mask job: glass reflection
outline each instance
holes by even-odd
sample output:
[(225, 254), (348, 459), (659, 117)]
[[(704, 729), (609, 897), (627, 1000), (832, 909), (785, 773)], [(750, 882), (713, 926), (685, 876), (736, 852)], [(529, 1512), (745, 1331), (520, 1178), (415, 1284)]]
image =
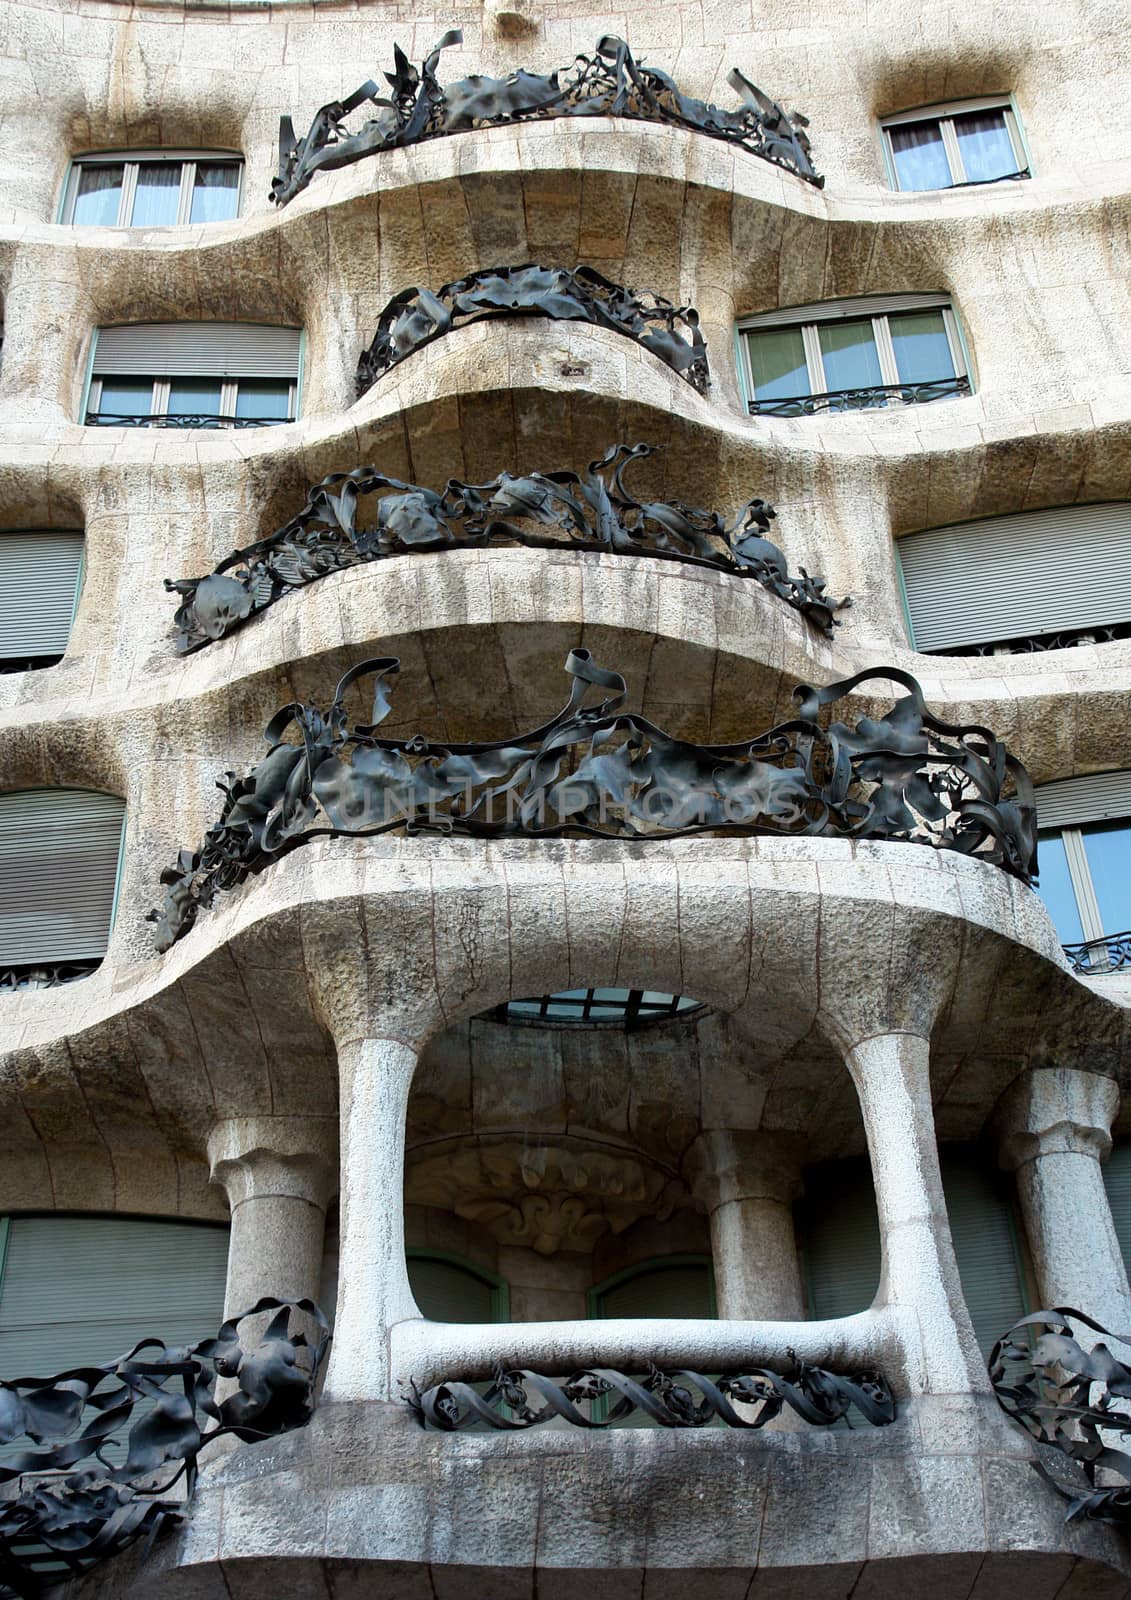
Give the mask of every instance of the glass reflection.
[(78, 183), (72, 220), (75, 225), (92, 225), (113, 226), (117, 225), (124, 169), (121, 164), (109, 165), (83, 165), (79, 170)]
[(921, 313), (903, 314), (890, 317), (889, 324), (900, 382), (910, 384), (954, 377), (954, 367), (941, 310)]

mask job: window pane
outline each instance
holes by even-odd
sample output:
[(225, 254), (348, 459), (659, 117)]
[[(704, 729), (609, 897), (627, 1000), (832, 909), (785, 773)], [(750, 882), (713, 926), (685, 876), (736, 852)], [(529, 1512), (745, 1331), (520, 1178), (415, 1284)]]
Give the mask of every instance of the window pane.
[(151, 414), (153, 379), (112, 378), (103, 380), (101, 398), (99, 404), (99, 415), (112, 423), (114, 417), (147, 417)]
[(237, 215), (237, 208), (240, 168), (238, 163), (198, 162), (191, 202), (190, 219), (191, 223), (206, 223), (232, 219)]
[(178, 215), (181, 174), (181, 164), (176, 162), (142, 163), (139, 167), (131, 220), (132, 226), (162, 226), (176, 224)]
[(908, 191), (951, 187), (952, 179), (937, 120), (890, 128), (888, 132), (900, 189)]
[(818, 333), (828, 391), (834, 391), (880, 386), (883, 380), (870, 319), (818, 324)]
[(286, 421), (290, 419), (290, 384), (285, 380), (241, 380), (237, 390), (236, 418), (259, 419), (274, 421)]
[(971, 182), (986, 182), (1018, 171), (1018, 163), (1008, 134), (1004, 113), (999, 110), (969, 113), (954, 118), (954, 127), (962, 157), (967, 180)]
[(168, 414), (214, 419), (203, 425), (217, 426), (221, 400), (221, 384), (216, 380), (183, 378), (171, 379), (168, 407)]
[(1037, 890), (1048, 910), (1061, 943), (1083, 942), (1084, 934), (1074, 893), (1061, 833), (1039, 834), (1039, 882)]
[(107, 165), (84, 165), (79, 168), (78, 186), (73, 214), (73, 224), (113, 226), (117, 223), (124, 168), (121, 164)]
[(1084, 832), (1085, 849), (1104, 933), (1117, 933), (1131, 928), (1131, 820), (1121, 820), (1109, 824), (1087, 828)]
[(795, 327), (748, 334), (748, 344), (756, 399), (763, 401), (807, 396), (811, 392), (801, 330)]
[(893, 316), (888, 319), (899, 378), (902, 383), (916, 383), (954, 377), (955, 373), (941, 310)]

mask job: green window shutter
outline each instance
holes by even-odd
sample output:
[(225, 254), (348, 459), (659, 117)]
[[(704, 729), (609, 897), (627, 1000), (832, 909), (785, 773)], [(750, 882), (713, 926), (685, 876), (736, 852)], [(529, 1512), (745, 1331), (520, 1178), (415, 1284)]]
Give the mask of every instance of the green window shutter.
[(923, 651), (941, 650), (1131, 621), (1131, 503), (1078, 505), (946, 526), (901, 537), (896, 543), (916, 649)]
[(92, 368), (94, 378), (130, 376), (160, 378), (191, 377), (241, 378), (248, 377), (296, 380), (299, 372), (301, 329), (214, 322), (184, 322), (167, 324), (139, 324), (98, 329)]
[(618, 1275), (595, 1289), (592, 1296), (592, 1314), (601, 1319), (626, 1318), (714, 1318), (716, 1313), (711, 1264), (705, 1259), (677, 1258), (668, 1263), (653, 1264)]
[(871, 1170), (866, 1160), (856, 1159), (828, 1163), (808, 1170), (805, 1180), (805, 1198), (798, 1210), (798, 1236), (804, 1266), (810, 1317), (814, 1320), (838, 1318), (866, 1310), (876, 1297), (881, 1271), (881, 1249)]
[(154, 1336), (170, 1345), (191, 1344), (216, 1333), (222, 1323), (229, 1229), (225, 1226), (102, 1216), (48, 1216), (11, 1217), (0, 1285), (0, 1377), (52, 1376), (84, 1362), (102, 1364), (121, 1356), (143, 1337)]
[(780, 309), (743, 319), (741, 326), (745, 332), (776, 327), (843, 320), (868, 316), (886, 315), (904, 311), (920, 311), (951, 306), (951, 298), (948, 294), (930, 293), (910, 293), (899, 295), (857, 297)]
[[(939, 1151), (943, 1186), (962, 1289), (978, 1341), (985, 1354), (1027, 1307), (1011, 1213), (998, 1174), (990, 1169), (980, 1152), (969, 1146), (949, 1146)], [(868, 1308), (878, 1287), (881, 1261), (879, 1229), (868, 1163), (847, 1161), (812, 1170), (812, 1181), (808, 1178), (800, 1231), (809, 1287), (810, 1315), (815, 1319), (845, 1316)]]
[(125, 813), (124, 801), (112, 795), (78, 789), (53, 788), (0, 793), (0, 966), (87, 959), (104, 955), (111, 928)]
[(408, 1277), (414, 1298), (423, 1316), (432, 1321), (462, 1323), (488, 1323), (506, 1321), (508, 1313), (506, 1285), (502, 1280), (439, 1253), (412, 1251), (407, 1256)]
[(80, 531), (0, 532), (0, 659), (10, 661), (62, 655), (69, 640), (82, 563), (83, 537)]
[(1093, 822), (1131, 817), (1131, 770), (1107, 772), (1057, 781), (1039, 786), (1035, 791), (1038, 825), (1041, 829), (1073, 827)]
[(1102, 1170), (1118, 1242), (1127, 1269), (1131, 1274), (1131, 1139), (1117, 1142)]
[(943, 1184), (953, 1243), (964, 1295), (979, 1346), (986, 1357), (996, 1341), (1029, 1309), (1019, 1261), (1017, 1242), (1004, 1177), (992, 1168), (986, 1156), (974, 1146), (945, 1146), (940, 1152)]

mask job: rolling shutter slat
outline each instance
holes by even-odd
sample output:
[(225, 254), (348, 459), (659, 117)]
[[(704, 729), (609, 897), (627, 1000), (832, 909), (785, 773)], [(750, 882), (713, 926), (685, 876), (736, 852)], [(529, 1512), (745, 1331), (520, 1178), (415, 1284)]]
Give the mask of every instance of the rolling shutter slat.
[(987, 1358), (994, 1343), (1029, 1309), (1020, 1277), (1009, 1208), (1000, 1191), (996, 1179), (975, 1153), (944, 1149), (940, 1152), (943, 1184), (953, 1244), (963, 1292), (980, 1349)]
[(904, 536), (897, 543), (916, 649), (930, 651), (1131, 621), (1131, 503), (1062, 508), (949, 526)]
[(109, 940), (122, 837), (124, 802), (115, 796), (62, 788), (0, 793), (0, 966), (97, 958), (104, 954)]
[(1091, 822), (1131, 817), (1131, 771), (1113, 771), (1053, 782), (1036, 788), (1035, 795), (1039, 828), (1077, 826)]
[(900, 295), (859, 297), (780, 309), (742, 320), (741, 331), (749, 332), (778, 327), (879, 315), (888, 315), (904, 311), (921, 311), (951, 305), (951, 297), (945, 294), (929, 293), (911, 293)]
[(82, 533), (65, 531), (0, 533), (0, 658), (11, 660), (63, 654), (70, 634), (82, 561), (83, 543)]
[(1108, 1160), (1103, 1164), (1102, 1171), (1117, 1237), (1127, 1271), (1131, 1274), (1131, 1141), (1125, 1140), (1115, 1145)]
[(297, 379), (299, 364), (300, 329), (217, 322), (184, 322), (169, 324), (143, 324), (99, 329), (92, 371), (96, 378), (128, 376), (161, 378), (184, 377), (248, 377)]
[(18, 1217), (11, 1219), (0, 1287), (0, 1377), (50, 1376), (84, 1362), (101, 1364), (118, 1357), (143, 1337), (156, 1336), (171, 1345), (194, 1343), (217, 1332), (222, 1320), (228, 1240), (227, 1227), (111, 1217)]

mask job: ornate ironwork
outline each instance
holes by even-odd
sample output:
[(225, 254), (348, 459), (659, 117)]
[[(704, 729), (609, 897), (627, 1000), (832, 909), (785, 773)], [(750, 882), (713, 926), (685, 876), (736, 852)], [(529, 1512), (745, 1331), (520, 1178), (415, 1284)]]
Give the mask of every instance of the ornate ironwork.
[[(270, 536), (227, 556), (208, 577), (165, 581), (165, 589), (183, 596), (174, 620), (177, 648), (185, 654), (222, 637), (283, 596), (334, 571), (385, 558), (431, 550), (504, 544), (645, 556), (706, 566), (758, 582), (830, 635), (837, 611), (851, 602), (831, 599), (820, 576), (790, 575), (782, 551), (765, 537), (776, 512), (763, 499), (750, 499), (728, 524), (718, 513), (691, 508), (678, 501), (647, 502), (634, 497), (623, 480), (628, 465), (654, 453), (654, 446), (614, 445), (582, 475), (563, 470), (518, 477), (505, 473), (480, 486), (450, 480), (442, 493), (398, 480), (367, 466), (328, 476), (313, 489), (299, 514)], [(364, 523), (359, 516), (359, 500), (374, 495), (373, 515)]]
[(1074, 1481), (1061, 1481), (1041, 1459), (1032, 1463), (1036, 1471), (1069, 1503), (1066, 1520), (1098, 1520), (1131, 1531), (1131, 1454), (1111, 1444), (1112, 1436), (1131, 1437), (1131, 1368), (1118, 1360), (1103, 1342), (1086, 1351), (1073, 1335), (1073, 1322), (1128, 1345), (1131, 1334), (1114, 1334), (1076, 1309), (1062, 1307), (1035, 1312), (1019, 1320), (994, 1346), (989, 1359), (990, 1378), (999, 1404), (1039, 1445), (1051, 1447), (1068, 1458), (1078, 1470)]
[(1131, 929), (1092, 940), (1063, 945), (1062, 949), (1074, 971), (1085, 974), (1103, 974), (1131, 968)]
[(222, 416), (214, 413), (194, 414), (184, 413), (152, 414), (124, 414), (88, 411), (84, 420), (86, 425), (169, 429), (246, 429), (279, 425), (295, 419)]
[(1023, 636), (974, 644), (931, 649), (928, 653), (941, 655), (986, 657), (998, 654), (1014, 654), (1037, 653), (1080, 645), (1091, 645), (1131, 638), (1131, 621), (1107, 625), (1089, 625), (1074, 629), (1034, 636)]
[(16, 965), (0, 968), (0, 993), (57, 987), (86, 978), (99, 968), (102, 963), (103, 957), (56, 963), (36, 963)]
[[(951, 849), (996, 865), (1028, 882), (1037, 869), (1033, 787), (1023, 767), (986, 728), (945, 724), (928, 712), (917, 680), (891, 666), (867, 670), (821, 689), (800, 684), (794, 691), (798, 717), (737, 744), (702, 746), (669, 735), (641, 715), (624, 711), (626, 680), (594, 664), (587, 650), (573, 650), (565, 663), (573, 688), (564, 708), (544, 725), (505, 741), (453, 744), (414, 738), (379, 739), (374, 731), (387, 714), (397, 658), (366, 659), (342, 676), (327, 712), (296, 702), (283, 707), (265, 728), (268, 756), (244, 775), (225, 774), (221, 815), (196, 850), (182, 850), (176, 865), (162, 872), (166, 904), (152, 912), (158, 950), (167, 949), (192, 926), (199, 908), (315, 837), (377, 835), (396, 827), (476, 836), (607, 837), (640, 841), (709, 832), (901, 840)], [(908, 691), (879, 719), (819, 726), (819, 712), (867, 682), (897, 683)], [(361, 679), (374, 680), (369, 722), (348, 727), (345, 693)], [(591, 687), (604, 693), (598, 704), (584, 706)], [(302, 742), (283, 740), (293, 725)]]
[[(847, 1418), (853, 1406), (871, 1426), (886, 1426), (895, 1419), (895, 1401), (884, 1376), (872, 1370), (848, 1378), (800, 1361), (789, 1351), (797, 1371), (793, 1382), (768, 1368), (755, 1368), (748, 1374), (711, 1378), (683, 1368), (666, 1374), (649, 1362), (646, 1376), (633, 1377), (603, 1366), (587, 1369), (561, 1381), (524, 1369), (509, 1371), (499, 1366), (484, 1394), (467, 1382), (447, 1381), (420, 1392), (414, 1383), (404, 1399), (422, 1426), (450, 1432), (482, 1425), (502, 1431), (523, 1430), (558, 1418), (581, 1428), (600, 1429), (617, 1426), (639, 1411), (656, 1426), (681, 1429), (700, 1428), (719, 1422), (736, 1429), (759, 1429), (788, 1409), (813, 1426), (829, 1426)], [(530, 1389), (542, 1404), (530, 1404)]]
[[(250, 1442), (304, 1426), (312, 1414), (315, 1382), (330, 1338), (325, 1317), (312, 1301), (285, 1302), (268, 1298), (223, 1324), (218, 1335), (190, 1347), (167, 1347), (158, 1339), (143, 1340), (117, 1361), (75, 1368), (51, 1378), (16, 1378), (0, 1382), (0, 1445), (8, 1446), (0, 1460), (0, 1600), (38, 1595), (46, 1587), (182, 1520), (196, 1481), (198, 1456), (207, 1443), (229, 1434)], [(245, 1346), (239, 1331), (248, 1318), (274, 1312), (269, 1325)], [(219, 1403), (212, 1394), (216, 1377), (236, 1380), (238, 1388)], [(318, 1329), (313, 1344), (291, 1321), (300, 1314)], [(12, 1450), (12, 1445), (26, 1437), (35, 1448)]]
[[(371, 79), (344, 99), (320, 107), (304, 137), (297, 139), (290, 116), (280, 118), (278, 172), (271, 184), (271, 199), (281, 207), (303, 190), (317, 172), (346, 166), (375, 153), (473, 129), (560, 117), (613, 116), (683, 127), (723, 140), (788, 170), (818, 187), (824, 186), (810, 159), (806, 117), (785, 111), (734, 68), (726, 80), (743, 104), (729, 111), (682, 93), (670, 75), (635, 59), (624, 41), (612, 35), (600, 38), (591, 57), (580, 53), (571, 65), (544, 76), (521, 68), (502, 79), (476, 74), (444, 87), (436, 75), (442, 51), (463, 42), (460, 30), (446, 32), (417, 70), (398, 45), (394, 49), (394, 71), (384, 73), (388, 95)], [(378, 113), (354, 133), (345, 128), (345, 118), (368, 102)]]
[(750, 400), (748, 408), (751, 415), (788, 417), (882, 408), (893, 398), (907, 404), (920, 404), (943, 398), (968, 395), (972, 392), (969, 380), (965, 375), (915, 383), (888, 385), (875, 385), (785, 399)]
[(360, 398), (394, 364), (458, 326), (498, 316), (533, 316), (591, 323), (630, 338), (659, 357), (702, 395), (710, 384), (706, 345), (699, 327), (699, 315), (691, 306), (678, 306), (651, 291), (640, 293), (616, 284), (588, 266), (566, 269), (527, 264), (476, 272), (444, 285), (436, 294), (424, 287), (412, 287), (393, 297), (381, 314), (374, 339), (359, 361), (356, 392)]

